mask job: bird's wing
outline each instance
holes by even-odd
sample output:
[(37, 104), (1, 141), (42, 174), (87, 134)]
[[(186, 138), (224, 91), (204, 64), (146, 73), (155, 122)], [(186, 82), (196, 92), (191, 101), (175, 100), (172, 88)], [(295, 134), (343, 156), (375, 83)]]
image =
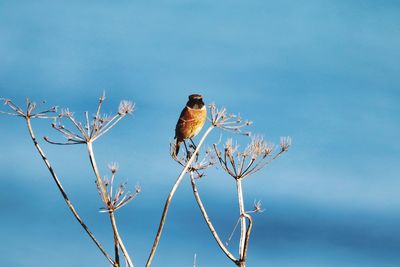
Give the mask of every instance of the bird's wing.
[(173, 138), (176, 138), (182, 134), (181, 131), (186, 128), (187, 124), (195, 120), (195, 118), (194, 118), (190, 115), (188, 110), (186, 106), (182, 111), (176, 125), (175, 132), (175, 137)]

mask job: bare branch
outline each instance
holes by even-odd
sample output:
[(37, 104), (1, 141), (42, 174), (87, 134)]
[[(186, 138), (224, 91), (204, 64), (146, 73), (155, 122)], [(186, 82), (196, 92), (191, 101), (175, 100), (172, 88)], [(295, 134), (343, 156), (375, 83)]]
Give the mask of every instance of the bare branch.
[(201, 200), (195, 181), (194, 177), (193, 172), (190, 172), (190, 175), (193, 192), (197, 203), (200, 209), (204, 219), (212, 234), (217, 243), (226, 256), (232, 261), (236, 263), (238, 261), (229, 251), (223, 243), (220, 238), (211, 221)]
[(85, 143), (85, 142), (77, 140), (72, 140), (74, 139), (69, 140), (66, 142), (56, 142), (49, 139), (49, 137), (45, 136), (44, 135), (44, 140), (49, 143), (51, 144), (58, 145), (74, 145), (81, 144)]
[(105, 99), (105, 92), (103, 92), (103, 94), (99, 99), (99, 103), (97, 109), (96, 114), (94, 118), (91, 131), (90, 136), (93, 136), (95, 133), (97, 127), (98, 127), (97, 125), (99, 121), (100, 117), (100, 113), (101, 107), (102, 104)]

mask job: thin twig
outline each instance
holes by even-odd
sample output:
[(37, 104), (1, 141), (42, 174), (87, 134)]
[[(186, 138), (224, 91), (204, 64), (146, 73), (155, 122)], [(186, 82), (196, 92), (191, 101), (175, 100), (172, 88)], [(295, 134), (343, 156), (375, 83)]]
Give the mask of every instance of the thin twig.
[[(117, 115), (115, 116), (120, 116), (111, 124), (110, 125), (111, 121), (108, 123), (103, 127), (101, 132), (96, 135), (93, 139), (93, 141), (94, 141), (106, 133), (112, 128), (122, 119), (126, 116), (124, 115)], [(114, 119), (113, 117), (112, 121)]]
[(240, 221), (240, 217), (239, 217), (230, 235), (225, 243), (227, 246), (231, 240), (232, 239), (234, 234), (236, 231), (238, 224), (239, 226)]
[(83, 141), (69, 140), (66, 142), (56, 142), (51, 140), (46, 136), (45, 135), (44, 140), (47, 142), (54, 145), (73, 145), (86, 143)]
[(90, 133), (90, 127), (89, 120), (88, 111), (85, 111), (85, 115), (86, 123), (85, 127), (87, 131), (87, 134), (89, 137)]
[(198, 191), (193, 173), (194, 172), (190, 172), (190, 176), (193, 192), (197, 203), (200, 209), (204, 219), (212, 234), (217, 243), (221, 249), (230, 260), (236, 263), (239, 261), (235, 258), (235, 257), (226, 247), (221, 240), (210, 219), (206, 211), (199, 194)]
[(102, 104), (105, 99), (105, 94), (103, 91), (103, 95), (99, 98), (99, 102), (96, 113), (95, 117), (93, 121), (92, 128), (90, 134), (90, 136), (94, 136), (92, 135), (94, 134), (97, 127), (97, 123), (98, 123), (100, 117), (100, 113), (101, 107)]
[(282, 154), (286, 150), (281, 150), (273, 157), (268, 161), (264, 162), (261, 166), (259, 166), (262, 161), (260, 161), (250, 170), (247, 169), (245, 172), (247, 172), (242, 178), (249, 176), (259, 171), (268, 165)]
[(75, 126), (83, 136), (87, 137), (86, 133), (84, 129), (82, 127), (73, 117), (69, 115), (69, 116), (66, 117), (75, 125)]

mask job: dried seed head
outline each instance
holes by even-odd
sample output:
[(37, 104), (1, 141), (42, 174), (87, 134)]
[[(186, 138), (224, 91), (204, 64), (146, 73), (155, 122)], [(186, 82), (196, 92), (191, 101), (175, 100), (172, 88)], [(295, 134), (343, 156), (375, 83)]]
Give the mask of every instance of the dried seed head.
[(65, 116), (66, 117), (71, 117), (75, 114), (72, 112), (67, 108), (64, 109), (62, 109), (60, 115), (58, 116), (63, 117)]
[(106, 176), (103, 178), (103, 182), (106, 187), (109, 186), (110, 182), (109, 178)]
[(112, 162), (108, 164), (108, 167), (112, 173), (113, 174), (114, 174), (118, 171), (119, 167), (118, 163), (114, 162)]
[(287, 136), (288, 137), (281, 137), (280, 140), (280, 146), (282, 150), (282, 151), (286, 151), (291, 145), (292, 141), (291, 137)]
[(262, 137), (260, 136), (255, 136), (252, 140), (252, 144), (253, 148), (257, 154), (261, 154), (265, 149), (266, 145), (266, 143)]
[(135, 189), (135, 193), (137, 194), (141, 192), (141, 186), (138, 184), (136, 184)]
[(111, 116), (108, 114), (104, 114), (102, 115), (98, 118), (98, 119), (100, 123), (106, 123), (110, 121), (111, 120)]
[(275, 145), (270, 143), (267, 143), (264, 151), (264, 157), (266, 157), (270, 155), (275, 149)]
[(261, 200), (257, 201), (255, 199), (253, 206), (253, 212), (256, 213), (260, 213), (264, 211), (264, 208), (263, 210)]
[(28, 109), (29, 112), (33, 111), (37, 106), (38, 105), (34, 102), (29, 102)]
[(244, 152), (244, 154), (249, 156), (253, 159), (255, 159), (262, 154), (265, 154), (265, 150), (267, 149), (267, 144), (261, 136), (256, 135), (254, 136), (253, 136), (251, 141), (247, 146)]
[(128, 114), (132, 113), (134, 110), (134, 105), (132, 101), (122, 100), (119, 105), (118, 113), (121, 115)]
[(104, 90), (102, 95), (100, 96), (99, 101), (104, 101), (106, 98), (105, 94), (105, 90)]
[(228, 157), (230, 157), (237, 151), (238, 147), (238, 144), (234, 145), (233, 142), (232, 138), (230, 138), (226, 141), (225, 146), (225, 152)]

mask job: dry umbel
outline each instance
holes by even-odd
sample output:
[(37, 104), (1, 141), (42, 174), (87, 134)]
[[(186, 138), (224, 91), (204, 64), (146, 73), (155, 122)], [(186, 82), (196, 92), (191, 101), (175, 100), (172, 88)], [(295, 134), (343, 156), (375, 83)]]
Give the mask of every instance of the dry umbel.
[[(125, 100), (121, 101), (116, 114), (112, 116), (105, 115), (101, 115), (101, 108), (106, 96), (103, 94), (99, 99), (97, 110), (91, 121), (89, 118), (89, 113), (85, 111), (85, 123), (82, 123), (75, 118), (74, 113), (67, 108), (62, 110), (60, 114), (56, 114), (58, 108), (54, 107), (41, 111), (37, 111), (38, 105), (26, 98), (26, 110), (23, 109), (8, 99), (4, 99), (4, 104), (10, 108), (12, 112), (0, 112), (3, 114), (22, 117), (26, 120), (29, 133), (34, 144), (38, 152), (41, 156), (58, 187), (67, 205), (75, 217), (102, 253), (113, 266), (120, 267), (120, 261), (119, 250), (121, 249), (124, 255), (127, 266), (134, 266), (119, 234), (114, 212), (129, 203), (140, 191), (139, 187), (135, 188), (135, 193), (125, 192), (125, 185), (121, 183), (114, 195), (112, 188), (116, 171), (115, 165), (112, 170), (112, 181), (106, 186), (100, 175), (94, 155), (93, 148), (93, 142), (113, 128), (117, 123), (127, 115), (133, 112), (134, 108), (134, 104), (130, 101)], [(63, 145), (70, 145), (85, 144), (87, 149), (93, 171), (96, 177), (96, 181), (97, 189), (105, 206), (102, 211), (106, 210), (109, 215), (111, 225), (114, 237), (114, 259), (107, 253), (103, 247), (81, 218), (69, 199), (55, 171), (35, 137), (30, 119), (40, 118), (45, 119), (50, 118), (55, 120), (51, 126), (67, 140), (64, 142), (58, 142), (50, 140), (47, 136), (43, 138), (50, 144)], [(62, 118), (66, 118), (73, 125), (75, 129), (70, 129), (60, 122)]]

